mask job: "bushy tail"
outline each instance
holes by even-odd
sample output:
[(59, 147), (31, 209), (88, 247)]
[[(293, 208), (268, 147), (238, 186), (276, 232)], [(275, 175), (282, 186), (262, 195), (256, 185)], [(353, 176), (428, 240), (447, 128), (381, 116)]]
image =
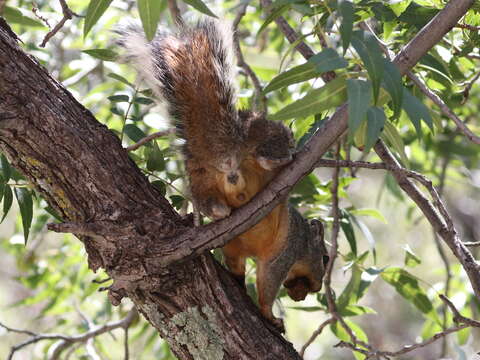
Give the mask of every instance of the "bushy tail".
[(184, 29), (177, 34), (172, 34), (165, 31), (159, 31), (151, 43), (147, 42), (140, 28), (132, 26), (116, 31), (121, 35), (117, 42), (125, 49), (124, 59), (134, 66), (141, 77), (158, 97), (166, 101), (170, 115), (176, 120), (182, 136), (187, 140), (187, 153), (195, 153), (197, 149), (204, 150), (206, 145), (212, 147), (212, 153), (222, 153), (228, 144), (234, 145), (243, 137), (242, 130), (235, 107), (234, 62), (231, 27), (217, 20), (202, 20), (194, 27)]

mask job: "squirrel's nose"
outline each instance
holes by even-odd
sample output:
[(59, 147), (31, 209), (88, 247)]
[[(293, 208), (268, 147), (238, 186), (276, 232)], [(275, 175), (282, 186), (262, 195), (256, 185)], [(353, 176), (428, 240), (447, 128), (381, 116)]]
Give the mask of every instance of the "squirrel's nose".
[(234, 185), (236, 185), (239, 178), (238, 174), (236, 173), (232, 173), (227, 176), (227, 178), (228, 182)]

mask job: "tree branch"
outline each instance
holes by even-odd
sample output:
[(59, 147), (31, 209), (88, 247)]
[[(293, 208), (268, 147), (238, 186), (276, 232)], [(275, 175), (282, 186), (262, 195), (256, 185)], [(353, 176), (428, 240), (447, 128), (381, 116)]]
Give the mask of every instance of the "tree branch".
[(92, 338), (115, 329), (120, 328), (127, 329), (132, 322), (138, 316), (138, 312), (133, 307), (124, 319), (106, 324), (90, 331), (80, 334), (71, 336), (62, 334), (39, 334), (26, 330), (22, 330), (11, 328), (1, 323), (0, 326), (7, 330), (9, 332), (11, 332), (29, 335), (29, 339), (12, 347), (7, 359), (8, 360), (12, 360), (14, 353), (25, 347), (34, 343), (45, 340), (62, 340), (55, 348), (49, 360), (57, 360), (62, 351), (75, 343), (84, 342)]
[(78, 16), (72, 11), (71, 11), (66, 2), (66, 0), (59, 0), (60, 3), (62, 8), (63, 16), (63, 17), (57, 25), (50, 31), (46, 34), (42, 42), (39, 46), (41, 47), (45, 47), (47, 43), (51, 38), (57, 34), (59, 30), (63, 27), (66, 22), (67, 21), (73, 18), (73, 16)]
[(168, 135), (173, 134), (177, 131), (173, 128), (157, 132), (147, 136), (141, 139), (141, 140), (134, 144), (127, 147), (126, 151), (130, 152), (135, 150), (154, 139)]

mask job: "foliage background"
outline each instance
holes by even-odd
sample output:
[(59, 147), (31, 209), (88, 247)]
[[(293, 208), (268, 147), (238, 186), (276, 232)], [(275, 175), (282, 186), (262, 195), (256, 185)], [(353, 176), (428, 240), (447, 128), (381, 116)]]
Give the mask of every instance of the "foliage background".
[[(443, 324), (452, 325), (451, 315), (445, 315), (437, 294), (446, 292), (465, 316), (476, 317), (480, 309), (464, 273), (446, 248), (443, 261), (438, 249), (440, 245), (422, 214), (384, 171), (359, 170), (354, 177), (347, 168), (341, 173), (340, 192), (343, 215), (340, 252), (332, 282), (338, 299), (345, 298), (345, 317), (358, 326), (357, 336), (367, 335), (370, 342), (379, 348), (396, 349), (442, 330)], [(29, 193), (30, 187), (3, 159), (1, 174), (12, 173), (6, 183), (16, 194), (10, 211), (5, 189), (1, 206), (7, 215), (0, 227), (2, 268), (0, 272), (0, 321), (10, 326), (40, 332), (75, 334), (124, 316), (131, 305), (125, 301), (119, 308), (113, 308), (95, 280), (107, 278), (103, 273), (92, 274), (87, 268), (85, 252), (80, 242), (71, 236), (48, 234), (44, 224), (55, 220), (43, 199), (33, 196), (33, 222), (29, 227), (24, 203), (16, 204), (22, 190)], [(114, 1), (85, 37), (84, 18), (74, 17), (43, 48), (39, 46), (48, 29), (32, 11), (32, 2), (9, 0), (3, 13), (24, 43), (24, 48), (35, 57), (85, 106), (103, 123), (119, 135), (127, 147), (147, 134), (169, 128), (165, 112), (154, 106), (148, 90), (137, 84), (132, 70), (114, 60), (113, 28), (127, 19), (139, 19), (137, 3), (133, 1)], [(424, 125), (420, 135), (405, 112), (394, 118), (392, 101), (384, 107), (388, 120), (396, 130), (394, 150), (404, 165), (429, 177), (441, 191), (463, 241), (478, 241), (480, 228), (478, 220), (480, 175), (478, 146), (468, 141), (445, 116), (407, 80), (403, 84), (428, 107), (434, 132)], [(415, 67), (415, 72), (433, 90), (478, 134), (478, 87), (473, 83), (479, 70), (478, 32), (460, 28), (454, 30)], [(270, 82), (277, 74), (304, 62), (256, 3), (252, 3), (240, 24), (238, 32), (246, 62), (251, 65), (263, 84)], [(403, 1), (355, 1), (355, 21), (368, 20), (380, 38), (395, 54), (445, 3), (431, 0)], [(189, 211), (181, 160), (178, 156), (179, 142), (171, 137), (163, 137), (131, 153), (131, 157), (182, 213)], [(319, 39), (325, 36), (328, 45), (342, 55), (342, 39), (339, 34), (345, 16), (337, 9), (337, 2), (297, 1), (277, 1), (275, 6), (314, 49), (320, 52)], [(277, 312), (285, 313), (288, 337), (299, 350), (319, 324), (327, 318), (324, 297), (311, 295), (303, 303), (293, 303), (281, 294)], [(311, 217), (318, 216), (331, 224), (331, 169), (320, 168), (301, 182), (292, 193), (292, 201)], [(479, 332), (473, 328), (449, 336), (445, 346), (442, 341), (407, 355), (403, 359), (473, 358), (480, 349)], [(172, 359), (168, 347), (142, 319), (132, 324), (129, 341), (133, 359)], [(103, 359), (116, 359), (122, 357), (123, 337), (121, 329), (97, 338), (88, 346), (74, 347), (73, 358), (93, 358), (95, 352)], [(273, 114), (302, 97), (314, 88), (322, 89), (323, 83), (318, 77), (268, 93), (268, 113)], [(331, 329), (324, 332), (307, 350), (305, 359), (351, 359), (351, 351), (332, 348), (342, 336)], [(335, 109), (336, 102), (327, 98), (320, 111), (285, 121), (300, 139)], [(344, 145), (341, 157), (377, 161), (375, 153), (364, 153), (357, 149), (369, 141), (361, 125), (352, 144)], [(351, 47), (345, 54), (349, 67), (339, 69), (351, 79), (364, 79), (373, 75), (362, 70), (362, 60)], [(38, 13), (54, 25), (62, 17), (60, 3), (37, 0)], [(214, 13), (233, 19), (241, 4), (237, 1), (205, 2)], [(43, 359), (53, 343), (46, 341), (29, 347), (16, 354), (16, 359)], [(247, 76), (239, 74), (239, 106), (253, 106), (253, 86)], [(26, 337), (0, 331), (0, 357), (5, 358), (11, 346), (22, 341)], [(159, 1), (160, 24), (173, 28), (166, 1)], [(179, 5), (185, 19), (193, 21), (199, 17), (199, 12), (182, 1)], [(67, 3), (75, 13), (86, 15), (89, 1), (72, 0)], [(480, 15), (473, 7), (463, 21), (470, 26), (480, 26)], [(251, 261), (248, 282), (250, 291), (254, 292), (255, 266)], [(388, 271), (405, 277), (386, 281)], [(446, 260), (451, 268), (446, 291)], [(28, 244), (23, 245), (28, 227)], [(368, 287), (363, 294), (361, 286)], [(264, 23), (266, 28), (258, 33)]]

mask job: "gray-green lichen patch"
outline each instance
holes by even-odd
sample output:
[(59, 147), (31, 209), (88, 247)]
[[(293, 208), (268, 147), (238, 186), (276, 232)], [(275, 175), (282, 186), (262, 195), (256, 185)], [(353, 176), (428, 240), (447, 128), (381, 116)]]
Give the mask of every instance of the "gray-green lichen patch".
[(197, 306), (189, 308), (186, 311), (178, 313), (169, 319), (159, 312), (155, 305), (144, 304), (140, 305), (150, 321), (159, 329), (161, 336), (171, 344), (175, 344), (179, 346), (186, 346), (189, 352), (195, 360), (221, 360), (225, 357), (223, 348), (225, 343), (222, 337), (222, 333), (218, 325), (215, 313), (211, 307), (203, 305), (201, 313)]
[[(171, 318), (168, 326), (175, 327), (177, 331), (175, 339), (179, 344), (187, 346), (188, 350), (195, 360), (220, 360), (224, 358), (224, 353), (223, 348), (224, 344), (214, 311), (208, 306), (202, 307), (203, 316), (197, 307), (188, 308), (185, 312), (178, 313)], [(179, 327), (182, 330), (178, 331)]]

